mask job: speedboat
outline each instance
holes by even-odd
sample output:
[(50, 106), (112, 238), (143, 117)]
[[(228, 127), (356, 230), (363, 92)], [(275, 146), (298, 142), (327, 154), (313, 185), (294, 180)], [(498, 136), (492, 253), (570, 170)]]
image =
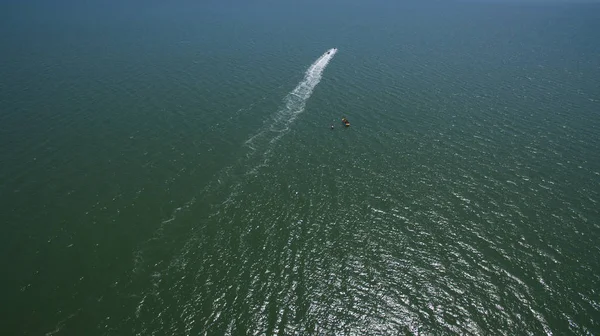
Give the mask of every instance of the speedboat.
[(343, 117), (342, 119), (342, 123), (346, 126), (344, 127), (349, 127), (350, 125), (350, 123), (347, 118)]

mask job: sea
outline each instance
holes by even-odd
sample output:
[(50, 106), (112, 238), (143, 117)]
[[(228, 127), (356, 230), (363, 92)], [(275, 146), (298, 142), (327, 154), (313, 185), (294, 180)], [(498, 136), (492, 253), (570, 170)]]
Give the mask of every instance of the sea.
[(0, 4), (0, 331), (6, 335), (600, 335), (600, 3), (501, 1), (274, 0), (138, 1), (6, 0)]

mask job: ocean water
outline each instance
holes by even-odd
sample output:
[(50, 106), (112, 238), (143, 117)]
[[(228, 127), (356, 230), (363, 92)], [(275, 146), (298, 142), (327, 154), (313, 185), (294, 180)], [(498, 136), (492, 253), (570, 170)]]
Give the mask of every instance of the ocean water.
[[(354, 0), (292, 3), (192, 2), (159, 3), (73, 2), (5, 2), (0, 5), (0, 248), (2, 315), (0, 330), (7, 335), (404, 335), (597, 335), (600, 331), (600, 6), (593, 4), (548, 4), (453, 2), (366, 2)], [(341, 125), (343, 115), (351, 121), (349, 129)]]

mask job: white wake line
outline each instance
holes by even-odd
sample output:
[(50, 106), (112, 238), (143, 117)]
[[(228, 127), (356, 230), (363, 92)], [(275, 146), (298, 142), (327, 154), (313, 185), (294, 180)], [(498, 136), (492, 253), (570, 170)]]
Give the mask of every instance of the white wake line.
[[(244, 142), (246, 146), (253, 150), (258, 148), (253, 142), (260, 137), (267, 136), (267, 132), (272, 132), (281, 133), (269, 139), (265, 139), (270, 144), (277, 142), (289, 128), (290, 124), (296, 119), (299, 114), (303, 112), (307, 101), (310, 97), (314, 89), (318, 84), (322, 78), (322, 74), (328, 64), (337, 52), (336, 48), (330, 49), (321, 56), (308, 68), (302, 81), (296, 86), (294, 90), (287, 94), (284, 100), (285, 105), (270, 118), (270, 122), (257, 133)], [(265, 154), (269, 152), (268, 149)]]
[[(271, 146), (275, 143), (289, 130), (289, 126), (293, 121), (297, 115), (303, 112), (305, 104), (314, 89), (321, 79), (322, 73), (337, 51), (337, 48), (332, 48), (319, 57), (308, 69), (305, 73), (304, 79), (284, 98), (285, 106), (279, 110), (270, 118), (270, 122), (244, 143), (249, 148), (254, 152), (261, 148), (258, 146), (254, 146), (253, 140), (261, 138), (263, 145)], [(175, 220), (180, 212), (186, 210), (197, 201), (196, 196), (182, 206), (175, 209), (169, 218), (161, 222), (161, 227)], [(217, 181), (210, 182), (200, 193), (203, 194), (221, 184), (221, 180), (217, 178)], [(254, 173), (258, 167), (263, 166), (266, 162), (266, 156), (271, 150), (267, 148), (263, 153), (263, 162), (249, 171)], [(225, 175), (234, 167), (227, 167), (218, 174), (220, 176)], [(270, 132), (275, 132), (275, 135), (268, 136)], [(254, 155), (246, 155), (247, 160)]]
[[(260, 131), (244, 143), (255, 152), (253, 140), (262, 139), (261, 144), (269, 147), (283, 136), (289, 128), (289, 126), (299, 114), (303, 112), (306, 102), (310, 97), (316, 85), (320, 82), (323, 71), (338, 50), (334, 48), (329, 50), (314, 62), (305, 73), (304, 79), (284, 98), (285, 106), (277, 111)], [(161, 239), (163, 231), (166, 225), (176, 220), (180, 212), (187, 211), (198, 199), (203, 200), (202, 196), (192, 198), (182, 206), (175, 209), (169, 218), (162, 221), (160, 225), (151, 238), (141, 244), (135, 253), (133, 273), (138, 273), (138, 259), (141, 259), (150, 242)], [(229, 166), (219, 172), (216, 179), (208, 183), (199, 194), (204, 195), (221, 187), (221, 178), (229, 176), (235, 166)], [(168, 271), (181, 260), (185, 261), (187, 252), (191, 250), (197, 239), (193, 233), (191, 238), (183, 245), (182, 254), (178, 255), (167, 265), (165, 270)], [(138, 319), (143, 308), (145, 299), (149, 294), (146, 289), (142, 289), (142, 298), (137, 307), (135, 315)], [(229, 201), (231, 197), (237, 194), (237, 189), (242, 182), (238, 181), (229, 187), (230, 191), (228, 198), (223, 204)], [(268, 153), (272, 150), (267, 147), (260, 158), (265, 162), (254, 168), (251, 172), (266, 164)], [(248, 163), (242, 158), (240, 163)], [(219, 214), (220, 209), (211, 215)], [(266, 148), (257, 146), (261, 150)]]

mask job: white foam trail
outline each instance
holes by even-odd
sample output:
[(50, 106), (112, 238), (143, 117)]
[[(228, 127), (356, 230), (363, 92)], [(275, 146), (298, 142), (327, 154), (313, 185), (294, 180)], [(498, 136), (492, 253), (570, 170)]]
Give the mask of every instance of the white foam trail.
[[(170, 217), (162, 222), (152, 237), (140, 245), (134, 255), (134, 263), (133, 274), (146, 275), (150, 277), (150, 285), (142, 289), (139, 295), (141, 299), (134, 313), (135, 319), (140, 319), (143, 314), (151, 313), (152, 308), (147, 308), (146, 299), (153, 297), (160, 297), (164, 295), (172, 295), (171, 289), (167, 288), (162, 291), (157, 290), (157, 282), (160, 277), (161, 273), (184, 272), (187, 264), (202, 244), (201, 236), (190, 230), (191, 236), (177, 254), (171, 258), (171, 263), (151, 263), (152, 257), (144, 261), (146, 251), (150, 251), (162, 244), (164, 232), (178, 217), (181, 213), (186, 212), (196, 203), (215, 202), (213, 198), (215, 194), (219, 194), (218, 198), (225, 200), (213, 208), (207, 218), (211, 218), (227, 211), (229, 207), (235, 202), (235, 197), (241, 193), (240, 189), (246, 179), (237, 176), (236, 168), (241, 167), (244, 171), (258, 161), (262, 163), (252, 169), (250, 173), (265, 165), (268, 160), (268, 155), (272, 149), (272, 145), (276, 142), (288, 131), (291, 124), (304, 109), (306, 102), (321, 79), (323, 71), (336, 53), (338, 49), (332, 48), (321, 56), (308, 68), (302, 81), (284, 99), (284, 105), (272, 116), (265, 123), (264, 127), (244, 143), (253, 151), (246, 156), (240, 158), (238, 162), (221, 170), (214, 179), (205, 186), (197, 195), (183, 205), (173, 210)], [(193, 310), (197, 301), (186, 301), (183, 309), (182, 316), (188, 330), (193, 326)], [(143, 321), (142, 331), (146, 330)], [(130, 284), (134, 279), (130, 278)], [(255, 105), (251, 104), (249, 109)]]
[(308, 69), (305, 74), (304, 78), (284, 99), (284, 106), (273, 115), (267, 126), (246, 141), (245, 145), (254, 150), (259, 147), (254, 143), (259, 139), (266, 141), (270, 144), (277, 142), (289, 129), (290, 125), (305, 108), (306, 102), (310, 97), (314, 89), (321, 79), (323, 72), (331, 60), (337, 52), (337, 48), (332, 48), (319, 57)]
[[(249, 167), (253, 167), (243, 175), (255, 173), (259, 167), (265, 166), (268, 161), (267, 157), (271, 150), (272, 144), (278, 141), (288, 130), (289, 126), (304, 109), (306, 102), (321, 79), (322, 74), (325, 68), (338, 50), (334, 48), (329, 50), (321, 56), (308, 68), (303, 79), (292, 92), (284, 98), (285, 105), (274, 114), (260, 131), (246, 141), (245, 145), (253, 151), (241, 159), (235, 164), (221, 170), (217, 175), (216, 179), (208, 183), (199, 193), (198, 199), (194, 197), (183, 205), (174, 209), (169, 218), (163, 220), (151, 239), (145, 242), (134, 255), (134, 273), (138, 272), (142, 267), (145, 245), (162, 237), (164, 228), (176, 219), (181, 213), (186, 211), (195, 204), (197, 200), (204, 201), (204, 195), (210, 195), (216, 190), (230, 188), (230, 197), (236, 193), (241, 181), (231, 181), (231, 176), (236, 166), (241, 166), (245, 170)], [(230, 180), (230, 183), (223, 183), (222, 180)], [(248, 108), (252, 108), (256, 103), (252, 103)], [(256, 161), (250, 160), (257, 160), (261, 163), (256, 165)]]

